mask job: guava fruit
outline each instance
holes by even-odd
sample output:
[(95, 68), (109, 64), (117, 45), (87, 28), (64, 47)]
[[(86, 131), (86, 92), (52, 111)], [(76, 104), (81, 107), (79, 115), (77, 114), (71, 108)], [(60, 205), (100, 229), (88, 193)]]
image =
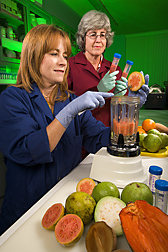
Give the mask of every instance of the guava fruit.
[(68, 247), (75, 245), (80, 239), (82, 235), (84, 230), (84, 226), (82, 221), (80, 217), (74, 214), (67, 214), (59, 220), (55, 227), (55, 236), (57, 241), (62, 245)]
[(42, 224), (43, 228), (51, 230), (54, 230), (55, 226), (57, 223), (64, 215), (65, 210), (63, 205), (60, 203), (55, 203), (57, 204), (52, 205), (45, 213), (42, 219)]
[(101, 222), (96, 222), (91, 225), (88, 231), (85, 239), (85, 243), (87, 251), (88, 252), (110, 252), (115, 249), (117, 248), (117, 238), (115, 232), (103, 221), (99, 221)]
[(98, 201), (98, 202), (96, 206), (94, 214), (94, 218), (95, 222), (100, 221), (104, 221), (109, 226), (113, 229), (117, 236), (122, 235), (123, 233), (119, 216), (119, 214), (122, 209), (122, 208), (126, 207), (126, 206), (125, 202), (118, 198), (111, 196), (107, 196), (102, 198)]
[(156, 129), (152, 129), (148, 131), (147, 134), (154, 134), (160, 136), (161, 133)]
[(129, 202), (135, 202), (137, 200), (144, 200), (148, 202), (149, 204), (153, 205), (153, 195), (150, 189), (146, 184), (138, 182), (133, 182), (125, 186), (121, 194), (121, 200), (122, 200), (127, 204)]
[(139, 146), (142, 147), (143, 147), (143, 140), (147, 135), (147, 133), (143, 133), (139, 134)]
[(136, 91), (140, 89), (143, 84), (145, 84), (145, 80), (143, 75), (139, 72), (135, 71), (136, 72), (133, 72), (129, 75), (128, 80), (128, 87), (129, 87), (131, 91)]
[(153, 153), (158, 152), (161, 148), (162, 141), (160, 137), (158, 135), (154, 134), (150, 133), (152, 134), (148, 134), (144, 139), (143, 142), (143, 146), (148, 152), (152, 152)]
[(94, 188), (96, 184), (95, 184), (94, 180), (93, 180), (90, 178), (84, 178), (78, 182), (76, 189), (76, 191), (80, 191), (85, 192), (91, 195), (92, 195), (93, 188)]
[(68, 214), (75, 214), (79, 216), (82, 220), (84, 224), (85, 225), (89, 223), (93, 218), (94, 211), (96, 204), (96, 203), (93, 197), (87, 193), (83, 192), (74, 192), (68, 196), (66, 200), (65, 207), (67, 215)]
[(161, 139), (162, 140), (161, 149), (166, 148), (164, 147), (168, 146), (168, 135), (165, 133), (160, 133), (160, 136), (159, 136)]
[(120, 196), (119, 190), (118, 189), (116, 185), (111, 182), (104, 181), (100, 183), (95, 186), (92, 193), (92, 196), (95, 200), (97, 202), (102, 198), (106, 196), (111, 196), (119, 198)]

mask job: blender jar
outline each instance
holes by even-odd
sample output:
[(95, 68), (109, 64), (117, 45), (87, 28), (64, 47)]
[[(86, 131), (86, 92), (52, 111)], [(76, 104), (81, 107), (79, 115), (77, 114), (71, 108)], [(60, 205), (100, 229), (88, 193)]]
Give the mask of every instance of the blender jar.
[(110, 154), (117, 156), (136, 156), (140, 154), (139, 141), (139, 135), (137, 132), (138, 125), (139, 119), (140, 99), (139, 97), (117, 96), (113, 96), (111, 99), (111, 139), (110, 144), (109, 144), (107, 149)]

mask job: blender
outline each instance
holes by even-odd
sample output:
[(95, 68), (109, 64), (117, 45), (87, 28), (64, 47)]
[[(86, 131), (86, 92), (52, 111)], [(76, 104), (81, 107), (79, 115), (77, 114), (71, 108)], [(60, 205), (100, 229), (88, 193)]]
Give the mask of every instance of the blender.
[(116, 186), (120, 188), (124, 188), (128, 184), (132, 182), (139, 182), (146, 183), (147, 179), (147, 174), (145, 174), (144, 168), (142, 164), (142, 160), (140, 155), (139, 138), (139, 134), (137, 131), (139, 119), (140, 99), (139, 97), (117, 96), (113, 96), (111, 99), (111, 109), (110, 107), (111, 115), (111, 137), (108, 146), (100, 149), (94, 156), (90, 174), (90, 177), (100, 182), (105, 181), (110, 181), (117, 185)]

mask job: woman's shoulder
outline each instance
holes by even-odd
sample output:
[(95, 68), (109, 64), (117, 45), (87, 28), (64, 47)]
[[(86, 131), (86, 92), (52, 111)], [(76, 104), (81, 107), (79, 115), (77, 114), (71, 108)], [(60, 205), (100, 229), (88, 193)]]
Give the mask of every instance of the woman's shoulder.
[(4, 104), (8, 103), (12, 103), (10, 104), (17, 102), (21, 103), (25, 103), (26, 105), (30, 99), (30, 93), (28, 93), (25, 89), (14, 86), (10, 86), (8, 87), (0, 94), (0, 98), (1, 104), (6, 103)]
[(86, 62), (86, 59), (83, 54), (83, 52), (80, 52), (76, 54), (76, 55), (69, 58), (69, 64), (77, 63), (81, 63), (85, 60)]
[(23, 93), (23, 89), (19, 88), (15, 86), (11, 86), (7, 87), (3, 92), (2, 90), (1, 97), (8, 95), (8, 96), (12, 96)]

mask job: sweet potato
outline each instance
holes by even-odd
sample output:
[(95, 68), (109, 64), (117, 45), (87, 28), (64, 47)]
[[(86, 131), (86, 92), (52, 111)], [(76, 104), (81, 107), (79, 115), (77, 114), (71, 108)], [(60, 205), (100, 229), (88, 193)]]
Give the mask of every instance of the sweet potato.
[(156, 123), (156, 129), (160, 132), (162, 132), (168, 134), (168, 127), (167, 127), (164, 125), (160, 123)]

